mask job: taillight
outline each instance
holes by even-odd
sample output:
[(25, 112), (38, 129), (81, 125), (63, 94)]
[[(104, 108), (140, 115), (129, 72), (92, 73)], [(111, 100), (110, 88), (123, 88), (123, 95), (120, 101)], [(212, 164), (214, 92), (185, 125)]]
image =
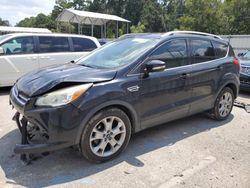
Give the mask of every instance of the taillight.
[(239, 59), (235, 58), (233, 61), (234, 64), (238, 66), (240, 66), (240, 62)]

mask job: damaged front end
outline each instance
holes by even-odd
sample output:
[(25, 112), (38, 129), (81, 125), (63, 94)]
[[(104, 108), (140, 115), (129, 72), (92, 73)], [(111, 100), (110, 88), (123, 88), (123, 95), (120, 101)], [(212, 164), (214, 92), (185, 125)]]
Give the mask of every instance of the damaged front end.
[(20, 158), (24, 163), (29, 164), (34, 158), (34, 154), (39, 154), (46, 155), (48, 152), (53, 151), (67, 147), (68, 147), (72, 144), (70, 144), (66, 142), (61, 142), (49, 143), (49, 136), (47, 131), (43, 129), (40, 128), (40, 127), (30, 123), (27, 119), (18, 112), (16, 112), (13, 118), (13, 119), (16, 123), (21, 134), (21, 144), (16, 144), (14, 151), (17, 154), (21, 154)]
[(16, 123), (19, 130), (21, 134), (21, 144), (16, 144), (14, 151), (17, 154), (21, 154), (21, 160), (28, 164), (30, 163), (32, 159), (35, 154), (42, 154), (76, 145), (75, 140), (75, 136), (78, 131), (80, 124), (82, 120), (81, 111), (72, 104), (65, 105), (61, 107), (57, 107), (53, 108), (49, 107), (34, 107), (37, 97), (27, 97), (23, 94), (19, 92), (15, 85), (10, 92), (10, 103), (17, 111), (13, 118)]

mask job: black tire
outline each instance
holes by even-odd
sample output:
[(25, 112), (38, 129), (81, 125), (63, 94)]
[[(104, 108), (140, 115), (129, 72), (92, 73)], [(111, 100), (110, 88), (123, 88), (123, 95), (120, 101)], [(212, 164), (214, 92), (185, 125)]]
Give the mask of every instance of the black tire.
[[(234, 104), (235, 97), (234, 93), (232, 89), (228, 87), (225, 87), (220, 93), (217, 98), (215, 102), (214, 108), (209, 111), (208, 113), (209, 117), (218, 121), (223, 121), (227, 119), (231, 113), (233, 106), (233, 102)], [(231, 105), (229, 109), (228, 107), (228, 112), (224, 115), (226, 116), (222, 116), (219, 111), (220, 107), (220, 103), (222, 99), (222, 96), (226, 93), (230, 94), (232, 98), (232, 102), (230, 102)]]
[[(94, 116), (93, 116), (87, 124), (82, 134), (80, 144), (80, 150), (82, 154), (85, 158), (91, 162), (98, 163), (105, 162), (114, 158), (124, 151), (128, 144), (131, 136), (131, 123), (129, 118), (124, 111), (121, 110), (117, 108), (109, 108), (103, 110), (99, 112)], [(110, 116), (118, 118), (124, 122), (126, 132), (124, 134), (125, 138), (119, 149), (109, 156), (105, 156), (101, 157), (97, 155), (92, 151), (91, 146), (91, 145), (93, 141), (91, 143), (90, 139), (93, 133), (93, 129), (96, 128), (97, 124), (102, 120)]]

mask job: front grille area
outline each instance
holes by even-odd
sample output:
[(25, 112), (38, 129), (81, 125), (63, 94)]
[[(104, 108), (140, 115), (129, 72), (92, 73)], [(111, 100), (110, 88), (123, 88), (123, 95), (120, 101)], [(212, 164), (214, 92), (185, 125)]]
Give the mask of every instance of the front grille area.
[(241, 72), (247, 75), (250, 75), (250, 67), (248, 66), (241, 66)]
[(16, 86), (14, 86), (13, 91), (14, 96), (16, 99), (20, 104), (25, 105), (28, 101), (30, 99), (23, 94), (19, 92)]

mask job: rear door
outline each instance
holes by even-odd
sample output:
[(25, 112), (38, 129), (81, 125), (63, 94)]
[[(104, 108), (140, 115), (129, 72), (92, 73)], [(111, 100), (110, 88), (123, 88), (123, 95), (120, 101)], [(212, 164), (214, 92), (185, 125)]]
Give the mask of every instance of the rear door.
[(34, 37), (32, 36), (25, 36), (21, 37), (16, 37), (7, 41), (0, 45), (4, 50), (5, 54), (0, 56), (0, 86), (9, 86), (14, 84), (16, 80), (22, 76), (23, 75), (31, 71), (39, 68), (38, 60), (38, 56), (34, 41)]
[(166, 71), (160, 72), (150, 73), (147, 78), (142, 78), (141, 86), (140, 90), (140, 112), (141, 122), (142, 128), (146, 128), (158, 124), (182, 117), (187, 116), (190, 106), (189, 102), (191, 95), (191, 87), (189, 87), (189, 75), (192, 70), (192, 65), (189, 64), (189, 59), (187, 45), (187, 41), (184, 39), (174, 39), (168, 42), (167, 42), (161, 46), (157, 49), (150, 55), (149, 60), (160, 60), (166, 62)]
[(67, 63), (73, 60), (74, 60), (74, 56), (72, 54), (72, 50), (70, 46), (69, 39), (68, 37), (48, 36), (40, 36), (38, 37), (39, 55), (39, 64), (40, 68), (44, 67), (58, 64), (62, 64)]
[(217, 90), (219, 82), (221, 78), (223, 70), (223, 66), (220, 60), (218, 60), (223, 53), (226, 57), (227, 47), (219, 47), (215, 48), (210, 40), (202, 39), (190, 39), (191, 53), (191, 59), (193, 67), (192, 73), (190, 78), (192, 85), (192, 95), (190, 113), (194, 113), (204, 111), (212, 108), (214, 104), (214, 95)]

